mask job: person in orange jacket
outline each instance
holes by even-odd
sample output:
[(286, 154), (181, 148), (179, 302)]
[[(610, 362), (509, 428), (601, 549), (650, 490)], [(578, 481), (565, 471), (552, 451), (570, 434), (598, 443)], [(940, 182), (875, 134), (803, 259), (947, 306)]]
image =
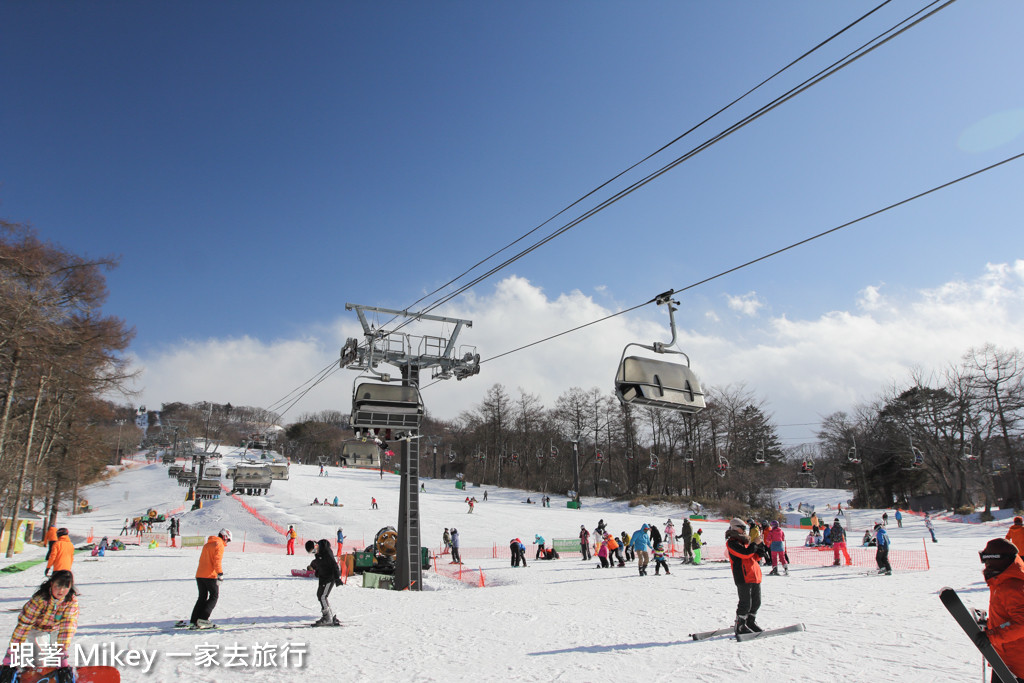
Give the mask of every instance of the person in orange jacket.
[(1011, 541), (1017, 548), (1019, 553), (1024, 552), (1024, 519), (1020, 516), (1014, 517), (1013, 524), (1008, 530), (1004, 538)]
[(219, 598), (219, 585), (223, 578), (222, 560), (226, 544), (230, 542), (232, 537), (230, 530), (222, 528), (216, 536), (210, 536), (201, 553), (197, 571), (195, 576), (199, 593), (197, 601), (194, 607), (187, 628), (192, 629), (216, 628), (209, 620)]
[(1024, 677), (1024, 562), (1019, 555), (1017, 547), (1006, 539), (991, 539), (979, 555), (984, 565), (983, 575), (990, 590), (990, 602), (984, 633), (979, 638), (988, 640), (1012, 672), (1018, 677)]
[(286, 555), (295, 555), (295, 541), (297, 537), (297, 533), (292, 525), (289, 525), (288, 530), (285, 534), (287, 539)]
[(74, 547), (70, 541), (67, 528), (61, 528), (56, 531), (57, 539), (54, 543), (47, 562), (47, 566), (44, 575), (49, 576), (51, 570), (55, 572), (65, 570), (70, 572), (74, 557)]
[(49, 561), (53, 546), (57, 540), (57, 528), (51, 524), (48, 528), (42, 541), (47, 544), (47, 551), (45, 559)]

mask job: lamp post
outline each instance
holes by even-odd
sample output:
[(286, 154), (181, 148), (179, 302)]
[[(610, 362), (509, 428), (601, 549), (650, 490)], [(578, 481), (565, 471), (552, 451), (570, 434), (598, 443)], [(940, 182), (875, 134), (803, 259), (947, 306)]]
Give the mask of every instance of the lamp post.
[(127, 420), (122, 419), (118, 419), (114, 422), (118, 424), (118, 428), (117, 447), (113, 464), (116, 465), (120, 464), (120, 460), (121, 454), (120, 450), (121, 448), (121, 436), (122, 428), (126, 421)]

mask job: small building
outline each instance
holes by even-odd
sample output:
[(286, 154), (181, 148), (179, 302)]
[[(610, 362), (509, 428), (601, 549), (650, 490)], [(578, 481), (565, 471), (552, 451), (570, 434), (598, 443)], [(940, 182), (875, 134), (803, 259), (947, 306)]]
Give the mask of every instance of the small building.
[[(14, 553), (20, 553), (23, 551), (25, 542), (32, 542), (33, 535), (36, 527), (41, 526), (44, 520), (42, 516), (30, 510), (22, 510), (19, 515), (18, 526), (16, 535)], [(12, 521), (12, 517), (8, 517), (3, 520), (3, 528), (0, 534), (0, 552), (6, 552), (9, 540)]]

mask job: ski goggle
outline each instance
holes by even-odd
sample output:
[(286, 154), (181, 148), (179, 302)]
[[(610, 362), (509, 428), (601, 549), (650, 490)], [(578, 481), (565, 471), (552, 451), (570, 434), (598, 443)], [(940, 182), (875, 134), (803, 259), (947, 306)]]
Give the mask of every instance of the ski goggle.
[(983, 551), (979, 551), (979, 556), (982, 563), (993, 561), (1005, 560), (1009, 559), (1011, 560), (1017, 556), (1017, 554), (992, 552), (987, 553)]

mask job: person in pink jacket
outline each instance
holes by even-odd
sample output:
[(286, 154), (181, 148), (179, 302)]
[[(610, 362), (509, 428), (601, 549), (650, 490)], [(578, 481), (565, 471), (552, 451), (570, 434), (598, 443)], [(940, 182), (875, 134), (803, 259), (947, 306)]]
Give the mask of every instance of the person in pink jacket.
[(783, 567), (783, 572), (788, 575), (788, 563), (785, 552), (785, 535), (778, 522), (773, 520), (770, 525), (770, 529), (765, 535), (765, 542), (768, 546), (771, 552), (772, 566), (772, 571), (768, 574), (771, 576), (779, 576), (778, 566), (781, 560)]

